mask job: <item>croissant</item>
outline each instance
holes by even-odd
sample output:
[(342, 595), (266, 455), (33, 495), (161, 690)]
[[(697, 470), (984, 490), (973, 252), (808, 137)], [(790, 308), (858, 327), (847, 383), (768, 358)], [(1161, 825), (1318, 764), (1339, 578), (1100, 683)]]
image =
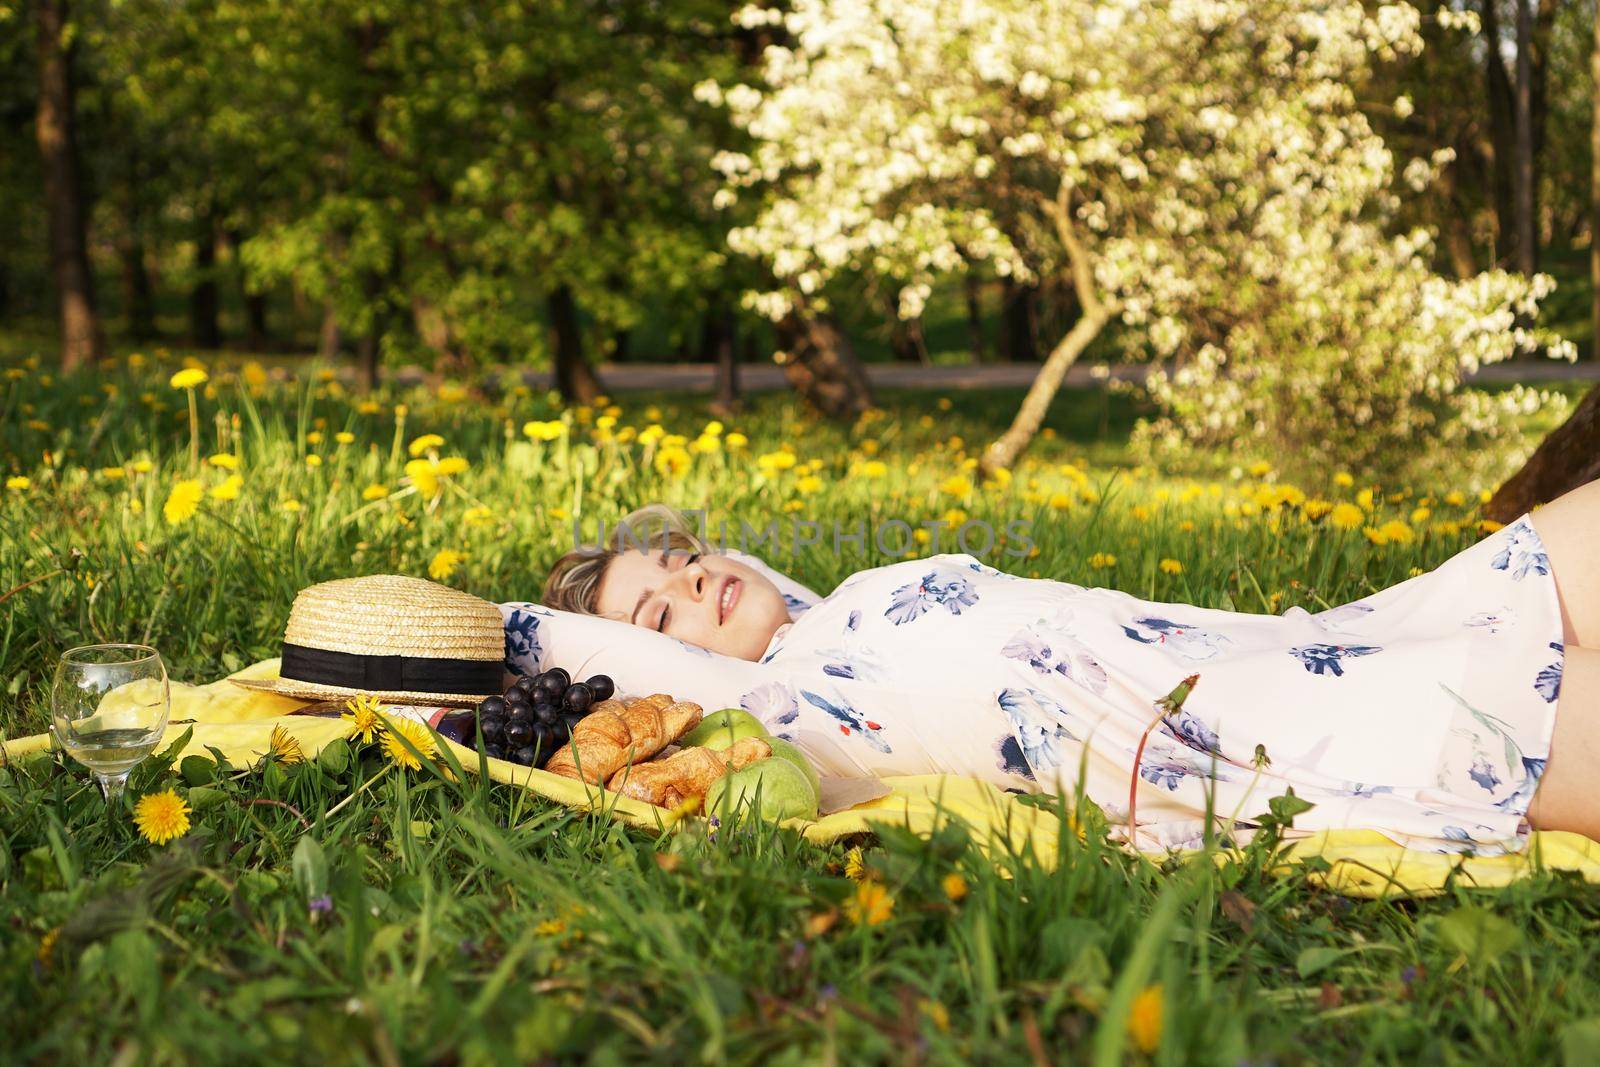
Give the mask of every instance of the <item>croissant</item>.
[(600, 785), (627, 764), (643, 762), (680, 737), (700, 721), (703, 709), (693, 702), (674, 702), (663, 693), (648, 698), (623, 702), (613, 699), (598, 702), (573, 728), (569, 743), (551, 754), (543, 769), (551, 773)]
[(609, 782), (608, 789), (659, 806), (674, 807), (689, 797), (704, 795), (712, 783), (730, 768), (737, 769), (771, 755), (771, 746), (761, 737), (746, 737), (734, 742), (727, 750), (717, 751), (701, 747), (686, 748), (662, 760), (636, 765), (618, 772)]

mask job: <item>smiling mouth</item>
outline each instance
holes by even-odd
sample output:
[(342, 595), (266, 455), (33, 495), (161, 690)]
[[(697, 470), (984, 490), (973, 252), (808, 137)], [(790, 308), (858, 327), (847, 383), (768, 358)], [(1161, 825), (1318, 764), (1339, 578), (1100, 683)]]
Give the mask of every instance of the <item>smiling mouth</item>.
[(738, 600), (742, 584), (740, 579), (730, 576), (723, 584), (718, 600), (719, 625), (725, 623)]

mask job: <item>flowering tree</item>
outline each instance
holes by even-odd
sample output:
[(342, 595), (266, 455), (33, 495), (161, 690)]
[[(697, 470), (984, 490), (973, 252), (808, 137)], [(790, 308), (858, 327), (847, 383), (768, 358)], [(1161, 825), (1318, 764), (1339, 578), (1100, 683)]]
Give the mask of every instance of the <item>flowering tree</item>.
[[(1391, 237), (1384, 228), (1398, 205), (1391, 155), (1357, 108), (1353, 89), (1373, 58), (1409, 54), (1422, 46), (1416, 9), (1324, 0), (795, 0), (787, 13), (751, 5), (735, 16), (743, 25), (782, 24), (792, 43), (765, 51), (764, 89), (701, 83), (698, 95), (724, 104), (757, 141), (752, 153), (720, 153), (724, 205), (743, 195), (763, 198), (755, 222), (730, 234), (733, 249), (766, 259), (782, 287), (748, 296), (749, 305), (780, 318), (798, 297), (818, 305), (834, 275), (866, 270), (899, 281), (901, 316), (918, 315), (936, 274), (987, 261), (1002, 278), (1071, 280), (1082, 314), (1053, 348), (1009, 429), (983, 455), (985, 470), (1009, 466), (1034, 433), (1067, 368), (1111, 323), (1132, 348), (1175, 359), (1177, 371), (1153, 376), (1150, 390), (1165, 412), (1144, 436), (1168, 442), (1262, 438), (1350, 455), (1414, 436), (1453, 408), (1461, 372), (1551, 340), (1519, 328), (1550, 284), (1496, 271), (1453, 283), (1429, 268), (1430, 236), (1421, 230)], [(1418, 186), (1430, 181), (1432, 165), (1421, 159), (1404, 176)], [(1477, 410), (1478, 428), (1495, 423), (1494, 413)]]

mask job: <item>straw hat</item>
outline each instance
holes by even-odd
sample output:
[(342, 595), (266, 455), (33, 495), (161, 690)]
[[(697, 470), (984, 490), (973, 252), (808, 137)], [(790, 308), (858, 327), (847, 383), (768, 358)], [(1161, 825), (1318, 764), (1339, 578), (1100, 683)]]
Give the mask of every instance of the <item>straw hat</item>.
[(296, 595), (285, 630), (282, 662), (278, 679), (232, 679), (237, 686), (311, 700), (336, 699), (370, 694), (389, 701), (440, 706), (470, 706), (500, 692), (505, 652), (503, 618), (495, 604), (427, 580), (397, 575), (377, 575), (329, 581), (308, 587)]

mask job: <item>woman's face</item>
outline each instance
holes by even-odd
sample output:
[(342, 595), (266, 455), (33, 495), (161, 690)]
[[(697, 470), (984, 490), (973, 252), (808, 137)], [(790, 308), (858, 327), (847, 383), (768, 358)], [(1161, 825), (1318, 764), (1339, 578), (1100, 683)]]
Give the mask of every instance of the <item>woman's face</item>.
[(682, 549), (632, 549), (617, 555), (607, 567), (599, 589), (598, 614), (631, 622), (722, 654), (754, 661), (762, 655), (778, 628), (791, 620), (782, 595), (768, 579), (745, 565), (718, 554), (699, 555)]

